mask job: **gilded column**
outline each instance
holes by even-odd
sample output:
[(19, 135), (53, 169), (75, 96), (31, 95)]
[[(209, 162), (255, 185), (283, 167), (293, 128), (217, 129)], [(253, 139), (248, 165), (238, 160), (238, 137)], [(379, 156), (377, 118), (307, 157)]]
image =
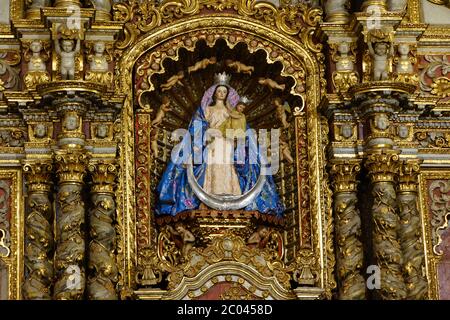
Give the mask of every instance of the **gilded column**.
[(333, 176), (335, 221), (337, 248), (337, 264), (339, 291), (339, 299), (343, 300), (356, 299), (365, 299), (365, 281), (362, 275), (363, 261), (363, 248), (360, 240), (361, 230), (361, 223), (360, 214), (357, 205), (357, 175), (361, 169), (359, 160), (335, 160), (332, 162), (331, 173)]
[(397, 230), (399, 225), (399, 217), (397, 211), (397, 207), (395, 187), (395, 178), (398, 171), (399, 159), (398, 152), (388, 149), (379, 151), (368, 155), (366, 164), (372, 184), (372, 192), (373, 204), (371, 210), (373, 224), (372, 239), (375, 259), (381, 273), (381, 283), (380, 294), (383, 299), (404, 299), (406, 296), (406, 290), (402, 272), (402, 253), (397, 234)]
[(417, 178), (420, 171), (420, 160), (413, 159), (404, 161), (400, 167), (397, 199), (399, 206), (400, 221), (399, 232), (400, 241), (403, 254), (403, 270), (405, 278), (408, 299), (418, 300), (427, 298), (428, 284), (424, 272), (425, 263), (424, 252), (424, 247), (422, 239), (421, 221), (418, 206), (417, 186), (418, 182)]
[(85, 273), (86, 259), (85, 250), (86, 230), (84, 188), (84, 179), (87, 173), (88, 155), (84, 147), (85, 139), (82, 116), (90, 105), (88, 100), (77, 96), (71, 97), (64, 96), (53, 101), (61, 118), (61, 131), (58, 135), (58, 144), (59, 148), (55, 153), (56, 172), (58, 180), (56, 205), (56, 236), (57, 246), (54, 260), (56, 279), (53, 295), (54, 299), (83, 299), (85, 290)]
[(26, 206), (25, 225), (25, 278), (22, 289), (23, 291), (23, 298), (29, 300), (43, 300), (51, 299), (51, 287), (53, 276), (53, 232), (52, 223), (53, 215), (52, 204), (50, 198), (50, 194), (52, 183), (52, 164), (48, 162), (40, 163), (26, 163), (23, 167), (23, 171), (26, 177), (26, 183), (28, 195)]
[(83, 196), (83, 180), (86, 173), (87, 159), (87, 155), (77, 150), (59, 150), (55, 156), (58, 181), (56, 231), (57, 246), (54, 261), (55, 265), (56, 279), (54, 291), (54, 298), (63, 300), (70, 299), (82, 299), (85, 287), (85, 208)]
[(402, 253), (398, 236), (399, 219), (396, 192), (397, 184), (396, 180), (399, 169), (399, 151), (394, 148), (395, 144), (392, 137), (390, 116), (399, 108), (400, 101), (388, 95), (383, 96), (375, 93), (368, 95), (361, 105), (367, 126), (367, 135), (365, 141), (365, 149), (366, 159), (365, 163), (372, 186), (372, 198), (373, 202), (371, 210), (372, 226), (372, 240), (375, 262), (380, 269), (381, 277), (381, 288), (377, 291), (382, 299), (404, 299), (406, 295), (406, 289), (402, 271)]
[(116, 264), (115, 250), (116, 248), (116, 234), (114, 225), (116, 210), (114, 195), (114, 187), (117, 170), (114, 162), (100, 162), (89, 165), (89, 169), (92, 179), (91, 198), (93, 206), (89, 212), (90, 235), (89, 250), (89, 260), (88, 264), (89, 272), (87, 288), (88, 294), (88, 298), (94, 300), (114, 300), (118, 299), (115, 287), (118, 280), (118, 270)]

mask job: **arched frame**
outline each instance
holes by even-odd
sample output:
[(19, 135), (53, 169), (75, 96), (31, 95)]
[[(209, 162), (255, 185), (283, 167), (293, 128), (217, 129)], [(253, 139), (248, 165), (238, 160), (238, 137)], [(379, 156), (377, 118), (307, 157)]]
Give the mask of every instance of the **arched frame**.
[[(318, 108), (323, 92), (321, 77), (323, 73), (315, 53), (297, 39), (275, 31), (260, 23), (240, 16), (227, 14), (211, 14), (187, 18), (165, 26), (152, 30), (129, 47), (124, 53), (119, 63), (119, 75), (118, 85), (123, 94), (127, 92), (133, 92), (133, 70), (138, 59), (143, 55), (164, 42), (196, 30), (208, 29), (212, 33), (218, 30), (238, 30), (271, 43), (278, 47), (283, 51), (301, 61), (305, 68), (306, 90), (306, 101), (307, 109), (306, 114), (308, 133), (307, 141), (308, 145), (308, 169), (310, 176), (310, 205), (313, 230), (313, 251), (320, 265), (320, 287), (331, 289), (335, 284), (332, 276), (334, 261), (331, 243), (331, 222), (329, 194), (327, 184), (324, 180), (324, 157)], [(120, 147), (120, 160), (121, 172), (117, 191), (118, 215), (120, 234), (118, 262), (123, 273), (122, 286), (128, 287), (133, 285), (135, 277), (135, 268), (138, 261), (138, 254), (136, 244), (136, 213), (134, 180), (135, 176), (134, 151), (134, 98), (130, 95), (126, 95), (121, 118), (122, 140)]]

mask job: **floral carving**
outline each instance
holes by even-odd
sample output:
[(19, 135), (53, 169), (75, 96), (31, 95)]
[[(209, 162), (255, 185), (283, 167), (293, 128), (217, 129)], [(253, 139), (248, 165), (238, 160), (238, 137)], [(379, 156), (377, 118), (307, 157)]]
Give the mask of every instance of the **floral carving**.
[(420, 86), (421, 90), (427, 93), (444, 97), (450, 95), (449, 81), (450, 65), (449, 56), (443, 55), (441, 56), (427, 55), (423, 57), (425, 63), (421, 66), (422, 70), (420, 74)]

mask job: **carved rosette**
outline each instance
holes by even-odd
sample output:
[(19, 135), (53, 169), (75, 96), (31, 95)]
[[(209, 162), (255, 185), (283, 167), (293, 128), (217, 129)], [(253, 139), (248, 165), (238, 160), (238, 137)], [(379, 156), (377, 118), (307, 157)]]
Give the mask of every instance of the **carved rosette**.
[(89, 275), (87, 284), (88, 298), (94, 300), (116, 300), (118, 297), (115, 288), (118, 278), (118, 271), (115, 258), (116, 240), (116, 234), (114, 224), (116, 213), (116, 206), (114, 196), (114, 189), (117, 172), (117, 168), (113, 162), (101, 162), (89, 165), (88, 169), (92, 176), (91, 199), (93, 206), (89, 212), (89, 218), (90, 226), (89, 261), (88, 265), (89, 271)]
[(402, 299), (406, 298), (406, 289), (402, 273), (402, 254), (397, 232), (399, 225), (399, 217), (397, 211), (396, 193), (394, 180), (398, 171), (399, 161), (399, 157), (397, 152), (393, 150), (381, 150), (380, 152), (369, 154), (365, 164), (368, 169), (372, 184), (372, 190), (373, 204), (371, 210), (373, 225), (372, 238), (376, 262), (381, 272), (381, 287), (379, 291), (382, 299)]
[(56, 163), (56, 171), (58, 179), (57, 207), (56, 224), (56, 237), (57, 245), (54, 262), (55, 266), (56, 280), (53, 297), (56, 299), (82, 299), (85, 287), (85, 209), (84, 200), (82, 196), (83, 182), (86, 172), (88, 156), (82, 152), (68, 150), (57, 153), (55, 157)]
[(34, 300), (51, 299), (51, 294), (50, 289), (53, 277), (53, 263), (52, 254), (54, 243), (53, 238), (52, 217), (53, 219), (52, 204), (49, 198), (52, 182), (52, 171), (53, 167), (51, 163), (44, 162), (42, 163), (28, 163), (23, 166), (23, 170), (27, 180), (28, 197), (27, 201), (25, 223), (25, 280), (23, 286), (23, 298), (29, 300)]
[(399, 233), (399, 237), (403, 254), (403, 269), (407, 292), (407, 298), (416, 300), (427, 298), (428, 284), (424, 272), (425, 265), (424, 248), (422, 239), (421, 222), (418, 206), (417, 187), (418, 181), (417, 179), (420, 172), (420, 160), (407, 160), (401, 164), (399, 174), (399, 183), (397, 195), (397, 199), (399, 207), (400, 222)]
[(360, 240), (361, 232), (361, 223), (360, 214), (357, 205), (357, 175), (361, 169), (359, 160), (334, 160), (330, 171), (333, 176), (335, 221), (337, 248), (337, 265), (339, 289), (339, 299), (347, 300), (352, 299), (365, 299), (365, 281), (362, 275), (363, 259), (363, 248)]

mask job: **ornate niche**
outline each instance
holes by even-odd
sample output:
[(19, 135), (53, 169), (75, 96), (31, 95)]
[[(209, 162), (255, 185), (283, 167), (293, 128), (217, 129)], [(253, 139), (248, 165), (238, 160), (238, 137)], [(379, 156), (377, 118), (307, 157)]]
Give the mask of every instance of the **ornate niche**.
[[(213, 19), (190, 21), (191, 31), (171, 36), (163, 32), (165, 41), (157, 36), (144, 39), (129, 54), (127, 67), (123, 67), (121, 71), (128, 71), (134, 58), (133, 79), (126, 80), (135, 95), (125, 103), (123, 130), (135, 132), (130, 143), (125, 142), (121, 158), (127, 181), (134, 181), (132, 187), (123, 181), (119, 182), (118, 199), (119, 226), (123, 231), (123, 256), (119, 255), (128, 271), (122, 284), (138, 289), (133, 292), (141, 299), (178, 299), (227, 298), (246, 297), (250, 299), (313, 297), (328, 295), (333, 285), (333, 259), (319, 236), (323, 228), (325, 207), (329, 206), (325, 184), (320, 185), (314, 182), (323, 176), (323, 154), (319, 145), (320, 133), (316, 107), (320, 97), (319, 68), (313, 54), (291, 39), (281, 37), (253, 26), (264, 38), (244, 29), (242, 21), (221, 18), (222, 27)], [(171, 138), (172, 131), (182, 128), (186, 129), (201, 102), (204, 92), (214, 84), (216, 74), (224, 72), (230, 76), (229, 86), (250, 100), (244, 112), (248, 125), (255, 129), (280, 129), (280, 151), (282, 160), (278, 172), (273, 176), (277, 191), (285, 207), (284, 217), (247, 210), (223, 210), (211, 208), (202, 203), (191, 210), (185, 210), (175, 215), (161, 215), (157, 213), (158, 186), (170, 159), (172, 148), (178, 143)], [(126, 250), (137, 256), (135, 261), (126, 258)], [(126, 229), (130, 222), (136, 226), (135, 230)], [(182, 26), (172, 26), (172, 33)]]

